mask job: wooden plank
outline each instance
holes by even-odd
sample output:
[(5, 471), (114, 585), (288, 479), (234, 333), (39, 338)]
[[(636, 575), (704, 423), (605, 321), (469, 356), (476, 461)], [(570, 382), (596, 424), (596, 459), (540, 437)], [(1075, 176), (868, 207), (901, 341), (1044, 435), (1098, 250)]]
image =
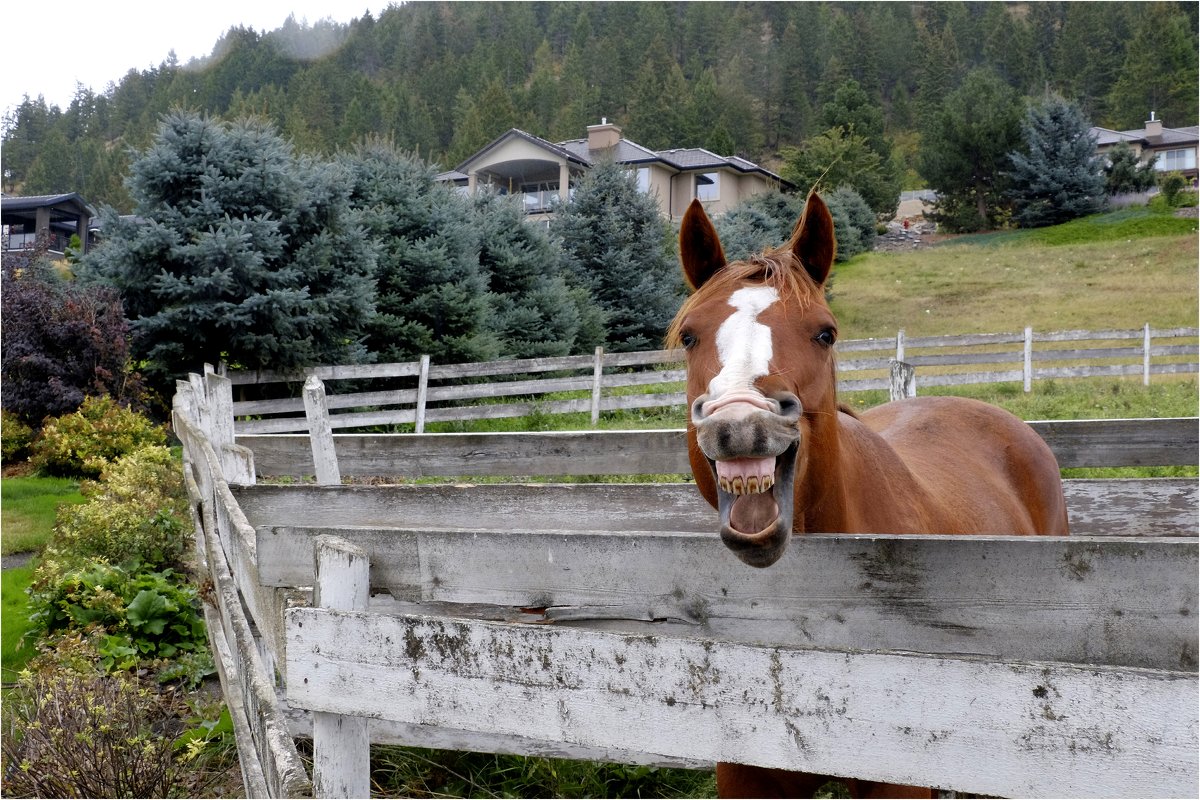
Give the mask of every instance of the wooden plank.
[(1053, 450), (1061, 467), (1160, 466), (1195, 465), (1200, 451), (1200, 428), (1197, 418), (1038, 421), (1030, 423)]
[(288, 672), (294, 706), (599, 747), (609, 746), (705, 760), (721, 760), (923, 785), (1007, 796), (1139, 797), (1149, 786), (1157, 796), (1194, 797), (1197, 773), (1196, 674), (1045, 663), (758, 646), (691, 638), (623, 634), (547, 626), (525, 626), (452, 619), (294, 609), (288, 612)]
[(316, 478), (319, 485), (341, 485), (341, 479), (336, 456), (323, 381), (311, 375), (305, 382), (303, 390), (303, 397)]
[[(370, 797), (370, 741), (367, 718), (315, 711), (313, 715), (313, 738), (314, 752), (313, 783), (314, 797)], [(314, 606), (339, 611), (366, 611), (369, 603), (368, 558), (366, 553), (356, 546), (336, 536), (319, 536), (312, 549), (315, 566)]]
[[(340, 434), (333, 437), (343, 475), (408, 477), (494, 475), (554, 475), (690, 473), (683, 429), (661, 429), (644, 431), (600, 431), (409, 435), (365, 434)], [(1061, 467), (1164, 466), (1196, 464), (1198, 449), (1197, 418), (1037, 421), (1030, 423), (1055, 452)], [(252, 449), (260, 475), (312, 475), (313, 469), (305, 436), (238, 436), (239, 443)]]
[[(781, 564), (766, 570), (749, 569), (735, 560), (714, 534), (633, 532), (354, 529), (339, 527), (336, 533), (371, 554), (371, 582), (403, 600), (547, 609), (549, 618), (590, 618), (683, 623), (699, 635), (746, 641), (867, 650), (896, 650), (948, 654), (968, 653), (1009, 660), (1043, 660), (1195, 671), (1197, 664), (1197, 548), (1195, 539), (1035, 537), (897, 537), (814, 535), (794, 538)], [(332, 529), (260, 527), (263, 579), (277, 585), (311, 585), (313, 541)]]
[(1195, 478), (1163, 479), (1067, 479), (1063, 483), (1072, 534), (1094, 536), (1197, 536), (1200, 525), (1200, 488)]

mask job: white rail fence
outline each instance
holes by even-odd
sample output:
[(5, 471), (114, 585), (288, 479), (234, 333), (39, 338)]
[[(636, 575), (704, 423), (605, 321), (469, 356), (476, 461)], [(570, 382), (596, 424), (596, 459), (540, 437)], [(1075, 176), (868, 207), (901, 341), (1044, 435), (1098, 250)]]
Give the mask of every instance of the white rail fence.
[[(310, 377), (320, 378), (329, 391), (329, 382), (374, 382), (383, 388), (330, 392), (324, 402), (331, 429), (410, 425), (420, 434), (429, 422), (527, 416), (531, 414), (589, 413), (594, 427), (603, 411), (684, 406), (682, 351), (666, 350), (635, 353), (605, 353), (599, 347), (592, 356), (576, 356), (434, 366), (426, 355), (418, 361), (389, 364), (313, 367), (298, 373), (232, 372), (228, 376), (244, 395), (273, 383), (275, 393), (289, 392), (278, 384), (298, 384)], [(1140, 376), (1147, 385), (1154, 374), (1197, 373), (1200, 331), (1194, 328), (1152, 329), (1148, 324), (1139, 330), (1036, 333), (1028, 327), (1021, 333), (907, 338), (902, 330), (895, 338), (840, 341), (838, 345), (840, 388), (843, 392), (890, 389), (892, 361), (907, 362), (917, 370), (917, 383), (923, 387), (1015, 382), (1031, 392), (1034, 381), (1107, 376)], [(308, 431), (314, 396), (269, 399), (241, 399), (233, 403), (237, 433), (279, 433)]]
[[(682, 431), (406, 435), (252, 436), (234, 436), (231, 381), (212, 373), (180, 383), (174, 406), (199, 546), (215, 587), (208, 626), (237, 732), (248, 796), (367, 796), (370, 742), (695, 767), (726, 760), (1007, 796), (1195, 796), (1198, 781), (1197, 486), (1195, 479), (1067, 480), (1071, 537), (806, 536), (796, 539), (782, 562), (767, 571), (747, 568), (727, 553), (713, 532), (714, 516), (690, 484), (340, 484), (341, 475), (580, 475), (687, 471)], [(1197, 419), (1034, 423), (1065, 466), (1196, 464)], [(255, 474), (310, 474), (320, 459), (331, 465), (318, 484), (259, 484)], [(315, 762), (311, 779), (293, 743), (312, 736)]]

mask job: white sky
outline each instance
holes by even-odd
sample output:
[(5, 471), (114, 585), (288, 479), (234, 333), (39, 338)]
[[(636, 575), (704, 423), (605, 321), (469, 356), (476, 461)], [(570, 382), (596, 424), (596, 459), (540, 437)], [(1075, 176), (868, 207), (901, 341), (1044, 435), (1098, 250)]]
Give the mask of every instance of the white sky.
[(163, 63), (173, 48), (181, 66), (193, 58), (208, 56), (219, 38), (232, 26), (241, 25), (262, 33), (280, 28), (289, 15), (310, 25), (327, 18), (343, 24), (370, 11), (375, 18), (390, 4), (389, 0), (192, 0), (185, 2), (134, 0), (59, 0), (52, 5), (53, 13), (39, 18), (31, 11), (16, 26), (7, 24), (0, 47), (0, 108), (5, 114), (21, 103), (25, 94), (36, 100), (38, 95), (65, 110), (73, 99), (77, 82), (102, 94), (110, 83), (117, 83), (130, 69), (145, 70)]

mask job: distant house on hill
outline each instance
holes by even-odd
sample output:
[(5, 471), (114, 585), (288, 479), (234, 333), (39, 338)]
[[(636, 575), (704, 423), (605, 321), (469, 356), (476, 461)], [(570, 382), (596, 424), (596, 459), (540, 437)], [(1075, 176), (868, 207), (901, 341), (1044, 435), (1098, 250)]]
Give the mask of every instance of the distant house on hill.
[(522, 195), (527, 214), (536, 221), (547, 220), (553, 213), (553, 202), (569, 200), (574, 184), (601, 159), (609, 159), (636, 171), (639, 189), (656, 197), (662, 215), (674, 220), (682, 215), (694, 197), (700, 199), (710, 214), (721, 214), (748, 197), (772, 189), (791, 189), (792, 185), (773, 172), (738, 156), (723, 157), (701, 148), (684, 148), (654, 151), (623, 137), (621, 128), (602, 119), (601, 124), (587, 127), (587, 137), (554, 143), (513, 127), (452, 170), (438, 176), (439, 180), (453, 183), (472, 196), (480, 186), (491, 186), (504, 193)]
[(4, 251), (33, 249), (39, 235), (45, 234), (50, 237), (49, 250), (52, 255), (64, 256), (73, 235), (77, 235), (85, 252), (89, 244), (89, 233), (92, 219), (96, 217), (96, 211), (76, 193), (54, 195), (24, 196), (3, 195), (0, 199), (0, 220), (2, 224), (2, 236), (0, 245)]
[(1144, 163), (1152, 156), (1158, 156), (1154, 168), (1160, 172), (1178, 171), (1194, 186), (1197, 181), (1197, 150), (1200, 143), (1200, 125), (1180, 128), (1166, 128), (1161, 120), (1155, 119), (1155, 113), (1151, 112), (1151, 117), (1141, 129), (1118, 131), (1093, 126), (1090, 131), (1097, 141), (1097, 153), (1101, 155), (1121, 142), (1127, 143)]

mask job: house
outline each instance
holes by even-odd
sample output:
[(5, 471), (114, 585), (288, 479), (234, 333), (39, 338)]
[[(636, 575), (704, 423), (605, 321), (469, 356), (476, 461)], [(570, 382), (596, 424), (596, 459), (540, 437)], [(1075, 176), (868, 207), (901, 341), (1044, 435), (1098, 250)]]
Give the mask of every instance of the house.
[(2, 236), (0, 245), (4, 251), (32, 249), (39, 235), (46, 234), (50, 236), (49, 250), (52, 255), (64, 256), (72, 236), (77, 234), (85, 252), (89, 243), (89, 231), (92, 219), (96, 217), (96, 211), (76, 193), (67, 194), (30, 196), (23, 197), (8, 195), (0, 196), (0, 221), (2, 225)]
[(1143, 162), (1156, 155), (1155, 170), (1162, 172), (1178, 171), (1194, 186), (1197, 181), (1197, 149), (1200, 142), (1200, 125), (1180, 128), (1167, 128), (1151, 111), (1150, 118), (1141, 129), (1117, 131), (1099, 127), (1090, 128), (1090, 132), (1096, 139), (1097, 153), (1101, 155), (1121, 142), (1127, 143)]
[(569, 200), (575, 183), (601, 159), (610, 159), (636, 172), (639, 189), (657, 198), (661, 214), (670, 219), (680, 218), (694, 197), (700, 199), (711, 216), (723, 213), (750, 196), (773, 189), (792, 189), (792, 185), (774, 173), (741, 157), (723, 157), (698, 147), (654, 151), (623, 137), (621, 128), (603, 119), (599, 125), (587, 126), (587, 137), (554, 143), (518, 129), (510, 129), (451, 171), (439, 175), (437, 179), (453, 183), (472, 196), (480, 186), (491, 186), (505, 194), (521, 194), (530, 220), (545, 221), (553, 214), (554, 202)]

